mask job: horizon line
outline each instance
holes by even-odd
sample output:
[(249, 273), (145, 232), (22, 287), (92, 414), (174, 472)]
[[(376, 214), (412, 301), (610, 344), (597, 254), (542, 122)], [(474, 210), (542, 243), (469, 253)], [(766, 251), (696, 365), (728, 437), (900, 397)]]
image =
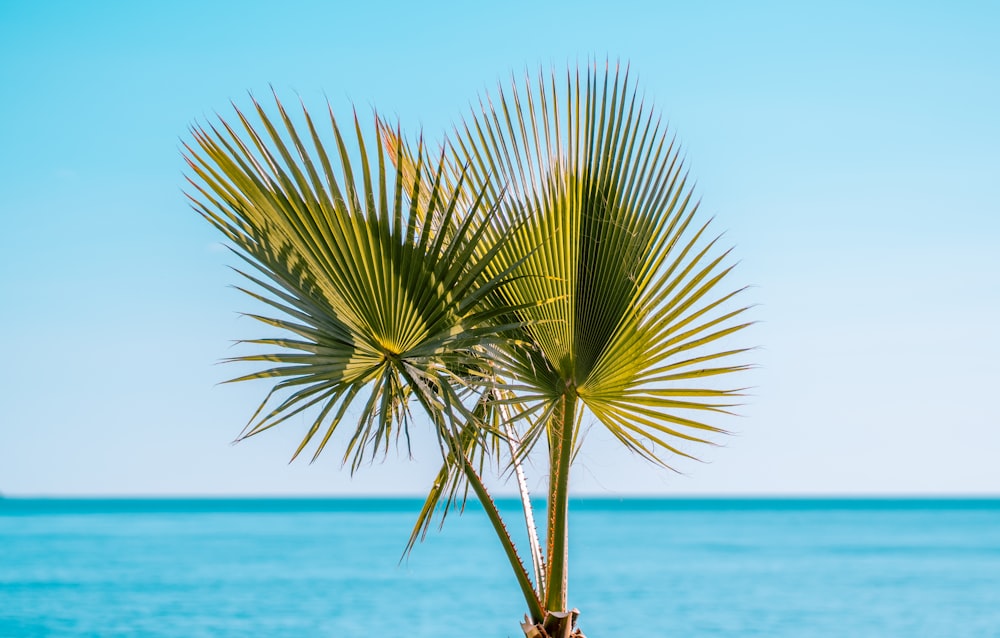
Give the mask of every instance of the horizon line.
[[(587, 493), (570, 496), (573, 500), (827, 500), (1000, 500), (1000, 492), (948, 492), (936, 493), (932, 492), (826, 493), (763, 493), (719, 493), (707, 494), (689, 493), (667, 494), (631, 493), (613, 494)], [(341, 494), (250, 493), (219, 494), (165, 493), (91, 493), (87, 494), (43, 493), (0, 493), (0, 500), (209, 500), (376, 500), (424, 500), (426, 496), (418, 494), (371, 493)], [(521, 500), (517, 493), (495, 495), (498, 500)], [(532, 501), (545, 501), (545, 496), (532, 497)]]

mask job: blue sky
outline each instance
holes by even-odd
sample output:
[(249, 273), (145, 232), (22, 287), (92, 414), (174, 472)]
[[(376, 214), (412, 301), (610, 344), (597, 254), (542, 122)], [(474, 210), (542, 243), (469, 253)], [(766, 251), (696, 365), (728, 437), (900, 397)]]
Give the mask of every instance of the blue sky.
[(230, 340), (254, 335), (255, 325), (237, 315), (248, 303), (227, 285), (236, 282), (215, 232), (185, 204), (180, 146), (190, 124), (270, 91), (320, 110), (328, 98), (336, 112), (381, 110), (435, 140), (466, 111), (470, 102), (515, 71), (567, 68), (596, 57), (626, 60), (682, 142), (707, 213), (715, 215), (741, 260), (738, 277), (756, 285), (747, 301), (757, 302), (755, 395), (723, 448), (701, 451), (705, 463), (681, 463), (682, 475), (655, 471), (617, 449), (594, 428), (574, 480), (579, 491), (603, 494), (879, 494), (1000, 493), (1000, 410), (997, 405), (1000, 351), (1000, 47), (996, 40), (1000, 11), (995, 3), (682, 3), (521, 2), (454, 8), (425, 3), (176, 3), (7, 2), (0, 6), (1, 192), (0, 331), (6, 356), (0, 375), (0, 491), (9, 494), (259, 494), (419, 493), (435, 470), (434, 444), (417, 445), (417, 462), (395, 457), (350, 479), (333, 454), (315, 464), (286, 464), (303, 423), (231, 446), (263, 389), (215, 385), (230, 373), (215, 362), (231, 354)]

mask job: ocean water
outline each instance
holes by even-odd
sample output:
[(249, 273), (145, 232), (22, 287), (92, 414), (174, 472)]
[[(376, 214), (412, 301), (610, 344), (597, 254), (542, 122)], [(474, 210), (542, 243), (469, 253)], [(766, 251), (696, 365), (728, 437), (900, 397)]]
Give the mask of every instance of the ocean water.
[[(240, 636), (519, 637), (523, 604), (503, 555), (481, 510), (450, 515), (443, 532), (434, 532), (402, 563), (399, 558), (421, 501), (408, 499), (282, 500), (56, 500), (0, 499), (0, 636), (144, 636), (197, 637)], [(590, 638), (628, 637), (1000, 637), (1000, 500), (581, 500), (571, 503), (570, 600), (581, 612), (580, 625)], [(517, 502), (503, 501), (511, 526), (517, 528)]]

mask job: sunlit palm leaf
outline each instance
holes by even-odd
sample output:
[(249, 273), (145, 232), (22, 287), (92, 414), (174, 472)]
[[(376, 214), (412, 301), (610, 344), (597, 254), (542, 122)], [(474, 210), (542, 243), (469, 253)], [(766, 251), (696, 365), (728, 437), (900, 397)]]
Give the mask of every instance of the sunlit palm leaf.
[[(318, 128), (305, 108), (298, 127), (277, 99), (275, 118), (254, 101), (255, 121), (237, 109), (237, 123), (194, 128), (195, 146), (186, 147), (195, 208), (230, 240), (236, 253), (257, 272), (239, 271), (255, 286), (244, 291), (276, 312), (274, 316), (250, 315), (290, 336), (248, 341), (274, 350), (236, 357), (233, 361), (272, 364), (234, 380), (274, 378), (274, 386), (251, 419), (244, 436), (251, 436), (304, 412), (313, 420), (295, 455), (318, 437), (314, 457), (321, 452), (352, 404), (360, 407), (360, 416), (343, 456), (355, 469), (365, 457), (386, 449), (393, 434), (407, 433), (410, 398), (419, 395), (423, 407), (464, 416), (463, 387), (475, 395), (480, 356), (474, 349), (497, 336), (499, 310), (480, 303), (507, 279), (510, 268), (488, 268), (491, 253), (479, 253), (484, 234), (509, 225), (509, 221), (460, 187), (449, 193), (463, 193), (462, 201), (439, 188), (435, 179), (423, 180), (425, 173), (440, 180), (441, 170), (426, 165), (422, 146), (418, 146), (411, 176), (403, 173), (399, 156), (389, 163), (380, 144), (372, 165), (361, 128), (355, 117), (353, 135), (361, 162), (356, 159), (331, 112), (329, 120), (335, 151), (328, 152)], [(452, 446), (449, 418), (433, 418), (445, 448)]]
[[(522, 258), (511, 283), (495, 293), (496, 304), (521, 306), (531, 299), (545, 298), (555, 301), (516, 312), (516, 322), (524, 324), (518, 340), (534, 347), (506, 349), (503, 369), (512, 384), (530, 389), (533, 400), (553, 405), (568, 392), (575, 394), (619, 440), (646, 458), (666, 464), (662, 450), (687, 456), (673, 441), (709, 441), (705, 434), (723, 431), (701, 415), (724, 412), (739, 395), (738, 389), (714, 386), (713, 378), (746, 369), (744, 363), (725, 363), (747, 350), (730, 346), (728, 337), (749, 324), (739, 320), (746, 308), (732, 301), (740, 291), (724, 287), (733, 266), (726, 264), (729, 251), (718, 251), (705, 223), (694, 224), (697, 209), (678, 150), (657, 116), (637, 96), (626, 71), (593, 69), (560, 80), (554, 75), (505, 89), (482, 101), (451, 142), (447, 184), (455, 184), (459, 175), (466, 175), (460, 197), (465, 201), (481, 192), (509, 215), (523, 215), (527, 220), (507, 242), (490, 268), (496, 274)], [(500, 240), (505, 230), (488, 234), (486, 245)]]

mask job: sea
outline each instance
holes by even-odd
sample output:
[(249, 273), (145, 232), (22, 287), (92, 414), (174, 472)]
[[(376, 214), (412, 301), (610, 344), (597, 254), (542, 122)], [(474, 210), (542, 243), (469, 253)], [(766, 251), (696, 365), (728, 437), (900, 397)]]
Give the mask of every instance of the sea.
[[(449, 638), (523, 637), (518, 624), (526, 609), (505, 557), (482, 511), (471, 504), (464, 513), (454, 512), (405, 558), (402, 553), (422, 501), (408, 498), (270, 499), (46, 499), (0, 498), (0, 636), (331, 637)], [(657, 637), (919, 638), (1000, 637), (1000, 499), (730, 499), (583, 498), (571, 502), (569, 603), (580, 610), (579, 625), (588, 638)], [(520, 547), (527, 548), (516, 499), (499, 501)]]

